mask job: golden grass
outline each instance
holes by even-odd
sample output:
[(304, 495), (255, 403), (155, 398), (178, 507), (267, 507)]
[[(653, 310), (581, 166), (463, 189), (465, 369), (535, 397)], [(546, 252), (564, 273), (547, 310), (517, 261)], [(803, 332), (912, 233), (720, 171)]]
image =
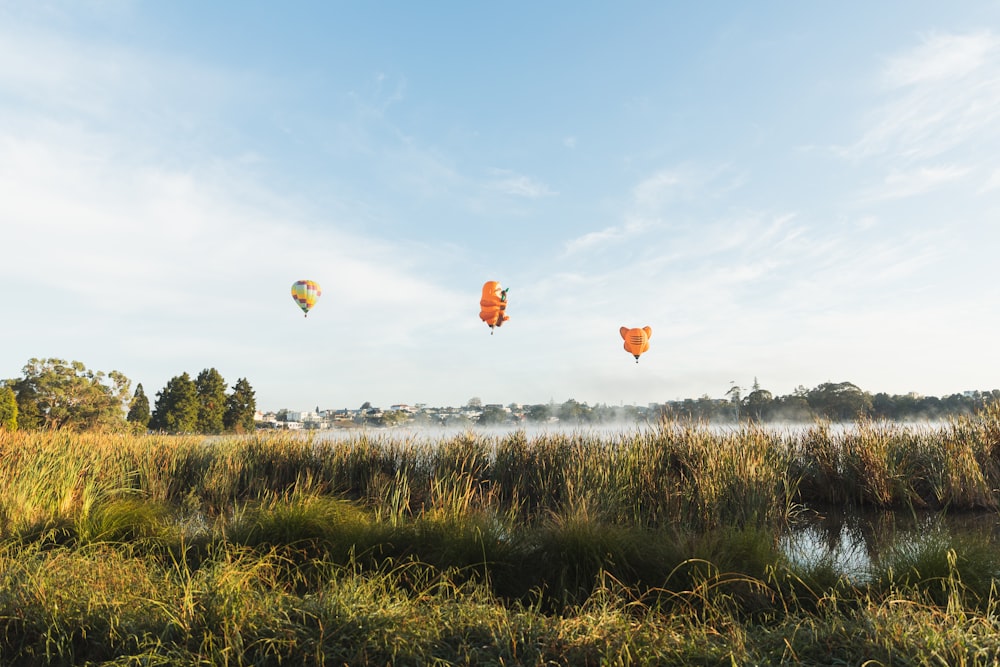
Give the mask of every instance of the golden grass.
[(865, 422), (843, 431), (826, 424), (786, 432), (749, 427), (717, 432), (696, 424), (672, 423), (606, 438), (584, 433), (490, 436), (469, 433), (438, 443), (392, 440), (368, 433), (343, 441), (269, 434), (217, 438), (0, 432), (0, 663), (24, 665), (117, 664), (482, 664), (505, 665), (814, 664), (991, 664), (1000, 649), (995, 577), (999, 574), (995, 549), (943, 539), (885, 555), (870, 583), (855, 586), (822, 569), (796, 571), (779, 556), (775, 536), (798, 504), (843, 503), (908, 509), (923, 506), (970, 510), (997, 507), (1000, 409), (931, 429)]

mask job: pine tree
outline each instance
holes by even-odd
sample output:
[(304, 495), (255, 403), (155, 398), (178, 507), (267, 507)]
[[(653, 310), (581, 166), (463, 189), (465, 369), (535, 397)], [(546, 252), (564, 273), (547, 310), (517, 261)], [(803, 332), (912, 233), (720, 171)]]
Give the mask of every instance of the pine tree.
[(149, 425), (152, 430), (162, 431), (170, 433), (188, 433), (195, 432), (197, 426), (199, 406), (197, 390), (189, 375), (185, 371), (182, 375), (173, 377), (161, 391), (157, 393), (156, 404)]
[(245, 378), (241, 378), (233, 387), (233, 391), (227, 399), (224, 420), (224, 425), (227, 431), (231, 431), (239, 433), (252, 432), (256, 429), (254, 417), (256, 410), (255, 392)]
[(138, 432), (145, 431), (151, 419), (150, 406), (148, 398), (145, 394), (142, 384), (140, 382), (137, 386), (129, 407), (126, 419), (133, 427)]
[(195, 381), (198, 398), (198, 413), (196, 430), (200, 433), (213, 434), (221, 433), (224, 428), (224, 416), (227, 404), (226, 393), (226, 384), (223, 378), (215, 368), (202, 370)]

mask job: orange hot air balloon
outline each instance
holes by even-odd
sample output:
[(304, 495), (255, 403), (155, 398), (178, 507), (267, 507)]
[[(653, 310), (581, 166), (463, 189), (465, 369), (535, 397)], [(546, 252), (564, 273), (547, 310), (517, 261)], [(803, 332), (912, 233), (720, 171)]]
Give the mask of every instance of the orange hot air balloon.
[(651, 338), (652, 332), (649, 326), (641, 328), (634, 328), (630, 329), (624, 326), (620, 328), (620, 334), (624, 341), (624, 349), (635, 357), (637, 364), (640, 355), (649, 350), (649, 338)]
[(510, 318), (505, 312), (507, 305), (507, 289), (502, 289), (500, 283), (496, 281), (488, 281), (483, 285), (482, 292), (480, 318), (490, 327), (492, 336), (494, 327), (499, 327)]

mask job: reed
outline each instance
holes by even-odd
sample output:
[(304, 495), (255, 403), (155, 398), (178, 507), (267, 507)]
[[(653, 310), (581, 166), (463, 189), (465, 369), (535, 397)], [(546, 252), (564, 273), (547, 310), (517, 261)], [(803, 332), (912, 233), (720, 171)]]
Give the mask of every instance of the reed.
[(985, 664), (998, 647), (996, 582), (1000, 568), (993, 544), (927, 531), (923, 541), (889, 549), (866, 581), (848, 581), (826, 562), (788, 563), (776, 537), (802, 504), (834, 503), (911, 509), (992, 510), (997, 503), (1000, 410), (994, 409), (932, 429), (864, 422), (845, 429), (822, 423), (802, 430), (773, 431), (747, 426), (717, 432), (698, 424), (666, 422), (657, 427), (605, 437), (585, 433), (489, 436), (471, 432), (443, 441), (393, 440), (367, 432), (342, 442), (282, 434), (215, 438), (0, 432), (0, 662), (13, 665), (132, 664), (754, 664), (846, 662)]
[[(809, 605), (802, 590), (793, 595), (764, 567), (761, 579), (741, 568), (729, 569), (689, 557), (686, 580), (677, 566), (657, 589), (643, 590), (609, 572), (619, 561), (604, 554), (639, 553), (651, 540), (635, 540), (623, 551), (621, 539), (604, 536), (582, 514), (552, 522), (553, 539), (568, 553), (590, 554), (610, 566), (592, 568), (593, 580), (581, 599), (554, 612), (544, 605), (498, 598), (486, 581), (470, 581), (460, 570), (438, 570), (416, 560), (361, 569), (356, 562), (314, 561), (315, 576), (303, 578), (301, 566), (280, 549), (223, 542), (195, 568), (181, 561), (149, 557), (140, 545), (102, 543), (89, 546), (44, 548), (7, 541), (0, 548), (0, 661), (14, 665), (133, 664), (560, 664), (828, 664), (833, 659), (856, 665), (868, 659), (909, 664), (986, 664), (998, 647), (995, 603), (972, 605), (955, 575), (945, 600), (934, 599), (935, 586), (893, 585), (888, 589), (846, 588), (812, 591)], [(694, 537), (685, 554), (697, 551), (728, 564), (747, 562), (731, 537), (718, 536), (703, 543)]]
[(994, 407), (980, 414), (957, 418), (937, 428), (923, 425), (908, 426), (864, 420), (835, 434), (830, 424), (818, 424), (789, 442), (794, 455), (790, 468), (791, 477), (797, 478), (797, 500), (807, 504), (847, 504), (898, 509), (927, 508), (937, 509), (946, 507), (957, 510), (998, 509), (1000, 483), (1000, 410)]
[[(692, 529), (780, 524), (794, 513), (796, 504), (850, 504), (891, 508), (996, 509), (1000, 477), (999, 410), (956, 420), (936, 430), (868, 422), (837, 432), (821, 424), (794, 435), (750, 426), (719, 432), (693, 424), (663, 423), (659, 428), (621, 434), (613, 441), (583, 433), (547, 435), (528, 440), (522, 432), (499, 438), (469, 433), (441, 443), (380, 439), (366, 433), (341, 443), (284, 435), (235, 436), (209, 440), (189, 437), (25, 433), (0, 433), (0, 529), (10, 532), (76, 521), (104, 498), (131, 495), (211, 516), (225, 515), (241, 504), (289, 493), (307, 483), (320, 492), (354, 500), (399, 520), (450, 502), (488, 504), (492, 513), (531, 523), (561, 510), (569, 494), (584, 495), (593, 512), (609, 523), (653, 527), (679, 524)], [(458, 479), (466, 491), (442, 493)]]

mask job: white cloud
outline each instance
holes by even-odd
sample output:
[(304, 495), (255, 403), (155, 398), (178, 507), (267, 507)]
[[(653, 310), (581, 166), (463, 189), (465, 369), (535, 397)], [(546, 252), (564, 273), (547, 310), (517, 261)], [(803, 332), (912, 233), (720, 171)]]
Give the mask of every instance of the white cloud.
[(974, 73), (996, 55), (997, 40), (989, 31), (972, 34), (933, 34), (926, 37), (921, 45), (910, 52), (891, 58), (888, 62), (883, 73), (883, 79), (887, 87), (902, 87), (927, 83), (948, 82), (968, 76)]
[(557, 194), (545, 184), (529, 177), (506, 170), (494, 170), (494, 177), (489, 184), (489, 188), (507, 195), (532, 199), (537, 199)]
[[(162, 132), (165, 127), (177, 130), (191, 130), (198, 110), (208, 110), (235, 92), (233, 81), (240, 79), (231, 72), (223, 73), (203, 63), (191, 63), (182, 56), (162, 60), (154, 52), (142, 52), (37, 30), (26, 24), (4, 24), (0, 21), (0, 88), (7, 94), (6, 107), (0, 111), (16, 119), (21, 108), (31, 108), (31, 115), (21, 120), (39, 123), (54, 119), (72, 118), (74, 122), (102, 124), (116, 135), (139, 130)], [(260, 82), (255, 85), (244, 80), (244, 91), (265, 88)]]
[(857, 142), (837, 150), (841, 155), (853, 159), (886, 156), (901, 160), (914, 161), (938, 157), (958, 147), (983, 150), (995, 149), (1000, 136), (1000, 40), (990, 32), (962, 35), (938, 35), (928, 38), (914, 50), (891, 59), (886, 66), (882, 80), (888, 99), (871, 115), (868, 128)]
[(1000, 188), (1000, 169), (993, 169), (990, 173), (986, 181), (978, 191), (982, 194)]
[(969, 168), (955, 165), (928, 167), (906, 170), (893, 169), (888, 173), (880, 187), (872, 189), (862, 200), (867, 202), (891, 200), (921, 195), (945, 186), (962, 180), (973, 170)]
[(640, 220), (633, 220), (618, 226), (610, 226), (601, 230), (587, 233), (566, 242), (562, 256), (564, 257), (591, 250), (605, 248), (610, 244), (621, 242), (640, 234), (650, 227), (650, 223)]
[[(986, 274), (996, 234), (989, 225), (992, 199), (903, 201), (977, 180), (984, 194), (1000, 187), (1000, 41), (990, 32), (929, 36), (911, 50), (886, 60), (867, 125), (841, 153), (861, 166), (847, 175), (794, 169), (816, 155), (797, 156), (793, 166), (777, 153), (719, 146), (717, 121), (738, 127), (746, 111), (728, 87), (690, 87), (690, 141), (654, 141), (667, 108), (649, 94), (644, 115), (613, 146), (555, 132), (555, 153), (531, 152), (532, 146), (492, 144), (486, 116), (477, 116), (471, 133), (461, 97), (462, 86), (408, 89), (405, 82), (429, 80), (416, 60), (399, 69), (378, 42), (330, 75), (291, 44), (260, 72), (238, 71), (212, 60), (214, 43), (187, 50), (157, 26), (159, 53), (113, 43), (112, 34), (147, 35), (139, 12), (90, 41), (66, 20), (47, 33), (0, 21), (0, 224), (3, 232), (0, 289), (12, 326), (0, 331), (0, 364), (12, 373), (28, 356), (74, 356), (99, 369), (118, 366), (152, 392), (173, 373), (216, 364), (227, 377), (249, 375), (267, 407), (359, 404), (366, 399), (428, 400), (428, 395), (493, 396), (500, 401), (557, 398), (630, 397), (652, 400), (703, 391), (724, 391), (733, 377), (745, 387), (759, 370), (808, 384), (872, 366), (900, 340), (918, 354), (931, 324), (943, 350), (959, 339), (986, 343), (998, 300)], [(486, 277), (499, 277), (511, 290), (511, 325), (492, 337), (476, 316), (479, 286)], [(478, 228), (513, 213), (544, 231), (506, 236), (501, 252), (459, 252), (483, 240)], [(653, 351), (637, 366), (621, 349), (618, 326), (653, 326)], [(306, 322), (287, 294), (291, 281), (316, 278), (325, 292)], [(539, 175), (553, 174), (585, 143), (594, 159), (575, 163), (556, 190)], [(641, 168), (668, 150), (677, 152), (622, 188), (620, 169)], [(532, 174), (484, 167), (532, 153)], [(706, 165), (697, 161), (717, 146), (732, 163)], [(963, 233), (922, 234), (942, 227), (941, 214)], [(601, 185), (594, 191), (571, 193), (573, 180)], [(860, 206), (851, 178), (866, 179), (865, 198)], [(762, 124), (777, 146), (786, 129)], [(351, 96), (336, 86), (349, 79), (358, 89)], [(580, 228), (584, 206), (598, 217)], [(818, 80), (832, 80), (837, 72), (817, 71)]]
[[(358, 317), (374, 327), (365, 344), (404, 343), (417, 330), (450, 322), (439, 313), (453, 313), (461, 296), (425, 278), (429, 261), (447, 263), (447, 249), (414, 248), (410, 245), (339, 232), (336, 220), (327, 220), (276, 197), (233, 164), (189, 165), (183, 170), (142, 163), (115, 161), (123, 151), (116, 138), (60, 127), (55, 135), (15, 136), (0, 134), (0, 216), (4, 221), (5, 260), (0, 265), (0, 281), (10, 286), (30, 277), (32, 289), (46, 293), (51, 300), (65, 299), (75, 308), (112, 318), (134, 316), (148, 322), (160, 321), (166, 331), (233, 317), (244, 319), (248, 316), (293, 309), (287, 288), (296, 278), (317, 278), (324, 287), (324, 307), (352, 308)], [(59, 314), (49, 312), (35, 322)]]
[(672, 170), (661, 170), (641, 181), (633, 190), (633, 199), (636, 206), (640, 209), (658, 209), (671, 197), (683, 180), (681, 174)]

